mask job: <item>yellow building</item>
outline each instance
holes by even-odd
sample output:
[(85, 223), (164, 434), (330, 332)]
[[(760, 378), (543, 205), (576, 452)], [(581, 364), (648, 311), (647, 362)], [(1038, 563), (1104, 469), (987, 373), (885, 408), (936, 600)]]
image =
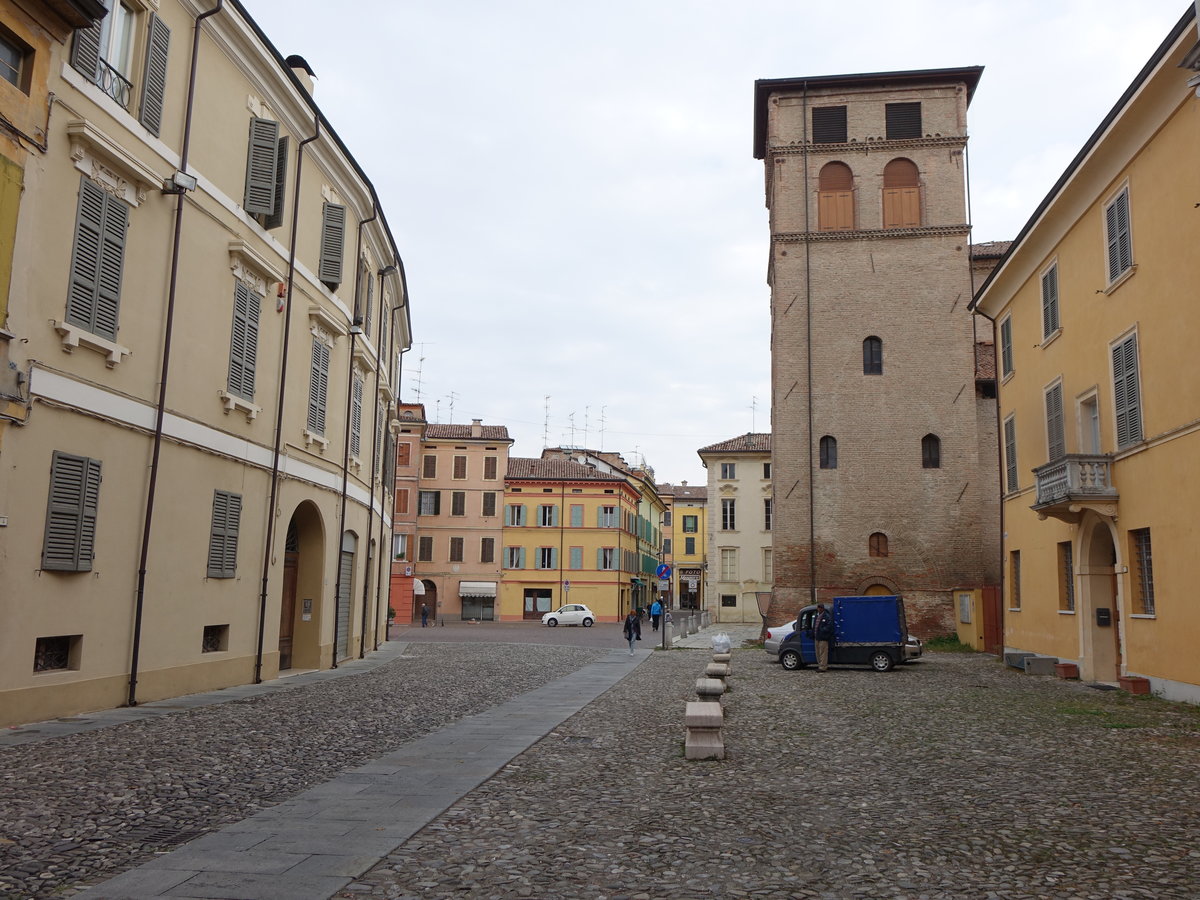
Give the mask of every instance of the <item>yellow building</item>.
[(1200, 498), (1200, 363), (1196, 355), (1200, 180), (1196, 148), (1200, 146), (1200, 54), (1194, 9), (1189, 9), (1057, 182), (977, 294), (972, 307), (995, 323), (1003, 461), (1005, 649), (1037, 653), (1078, 665), (1083, 679), (1152, 691), (1168, 698), (1200, 701), (1200, 607), (1194, 602)]
[[(27, 721), (273, 678), (283, 668), (328, 668), (378, 646), (385, 629), (392, 456), (391, 424), (398, 376), (397, 351), (411, 343), (403, 268), (373, 186), (313, 99), (311, 71), (300, 57), (283, 58), (236, 1), (199, 12), (186, 0), (104, 0), (105, 17), (50, 46), (50, 60), (32, 59), (51, 99), (19, 123), (42, 147), (25, 158), (7, 312), (8, 356), (19, 386), (0, 454), (0, 561), (0, 723)], [(20, 21), (5, 3), (5, 35)]]
[(566, 603), (580, 603), (590, 607), (599, 622), (619, 622), (632, 604), (641, 567), (636, 529), (640, 494), (627, 478), (560, 457), (538, 459), (509, 457), (504, 497), (500, 605), (500, 621), (540, 620), (542, 615)]
[(665, 506), (664, 519), (663, 560), (671, 566), (670, 595), (673, 605), (683, 609), (704, 609), (704, 575), (706, 567), (705, 547), (707, 496), (707, 487), (690, 485), (685, 481), (678, 485), (664, 484), (659, 486), (659, 494)]

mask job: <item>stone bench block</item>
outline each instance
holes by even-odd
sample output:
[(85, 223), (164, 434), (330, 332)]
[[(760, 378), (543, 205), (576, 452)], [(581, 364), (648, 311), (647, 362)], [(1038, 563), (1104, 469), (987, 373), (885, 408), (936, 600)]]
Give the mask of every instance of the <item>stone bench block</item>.
[(1055, 669), (1058, 659), (1054, 657), (1032, 656), (1024, 659), (1024, 667), (1026, 674), (1050, 676), (1055, 674)]
[(718, 702), (691, 701), (686, 704), (685, 721), (686, 728), (685, 751), (685, 758), (691, 760), (716, 759), (725, 759), (725, 754), (721, 729), (723, 722), (723, 710)]
[(1004, 655), (1004, 661), (1007, 666), (1024, 670), (1024, 660), (1037, 654), (1022, 652), (1006, 652)]
[(688, 728), (719, 728), (723, 726), (723, 709), (719, 703), (707, 701), (688, 701), (686, 705), (685, 724)]
[(727, 666), (728, 671), (727, 675), (732, 675), (731, 653), (714, 653), (712, 658), (714, 663), (721, 663)]
[(729, 667), (722, 663), (714, 663), (707, 664), (705, 671), (705, 677), (709, 678), (724, 679), (729, 676)]
[(695, 689), (697, 696), (704, 700), (719, 700), (726, 690), (726, 686), (722, 680), (713, 678), (702, 677), (696, 679)]

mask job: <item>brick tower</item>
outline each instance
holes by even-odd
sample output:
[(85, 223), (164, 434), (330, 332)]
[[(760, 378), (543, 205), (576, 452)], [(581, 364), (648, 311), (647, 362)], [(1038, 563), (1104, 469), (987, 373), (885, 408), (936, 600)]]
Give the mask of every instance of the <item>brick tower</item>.
[(965, 167), (967, 107), (982, 71), (981, 67), (756, 81), (755, 95), (755, 157), (763, 159), (772, 244), (768, 275), (772, 291), (772, 402), (775, 578), (772, 619), (781, 621), (807, 602), (843, 594), (896, 593), (905, 596), (910, 626), (923, 637), (955, 631), (954, 593), (985, 590), (999, 582), (994, 381), (977, 373), (975, 327), (967, 308), (972, 292)]

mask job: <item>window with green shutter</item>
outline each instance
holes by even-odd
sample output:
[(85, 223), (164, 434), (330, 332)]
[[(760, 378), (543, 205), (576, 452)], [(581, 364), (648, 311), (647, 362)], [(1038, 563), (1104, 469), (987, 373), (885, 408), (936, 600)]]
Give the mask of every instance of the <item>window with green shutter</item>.
[(579, 546), (573, 546), (569, 548), (569, 567), (574, 570), (583, 569), (583, 548)]
[(236, 576), (238, 534), (240, 525), (240, 513), (242, 506), (242, 495), (216, 490), (214, 494), (207, 568), (208, 578), (232, 578)]
[(1012, 323), (1011, 316), (1005, 318), (1000, 325), (1000, 345), (1001, 377), (1006, 377), (1014, 371), (1014, 365), (1012, 335)]
[(1064, 416), (1062, 396), (1062, 386), (1060, 382), (1048, 389), (1045, 393), (1045, 404), (1047, 428), (1047, 437), (1048, 459), (1052, 461), (1062, 458), (1065, 453), (1064, 424)]
[(84, 175), (80, 182), (79, 200), (70, 273), (69, 291), (65, 318), (69, 322), (108, 340), (115, 340), (117, 335), (122, 275), (129, 207), (123, 202), (109, 195)]
[(583, 505), (573, 503), (570, 507), (570, 526), (574, 528), (583, 527), (584, 513), (584, 509)]
[(323, 206), (318, 277), (330, 290), (336, 290), (342, 280), (343, 262), (345, 243), (345, 229), (346, 209), (343, 205), (326, 202)]
[(92, 570), (101, 470), (101, 461), (81, 456), (55, 451), (52, 458), (49, 493), (41, 568), (48, 571), (79, 572)]
[(257, 117), (250, 117), (244, 199), (244, 209), (251, 214), (269, 215), (275, 212), (279, 143), (279, 122)]
[(250, 290), (248, 285), (239, 280), (235, 282), (234, 308), (231, 335), (231, 344), (227, 387), (228, 392), (253, 402), (255, 391), (256, 363), (262, 297)]
[(1132, 335), (1112, 347), (1113, 372), (1116, 418), (1116, 435), (1118, 448), (1123, 448), (1140, 442), (1143, 438), (1140, 404), (1140, 390), (1138, 376), (1138, 352), (1136, 335)]
[(308, 431), (317, 435), (324, 435), (327, 404), (330, 355), (329, 347), (322, 338), (314, 335), (313, 339), (310, 378), (310, 389), (307, 422)]
[(1015, 418), (1011, 416), (1004, 421), (1004, 445), (1005, 451), (1006, 485), (1008, 492), (1016, 492), (1019, 487), (1016, 452)]

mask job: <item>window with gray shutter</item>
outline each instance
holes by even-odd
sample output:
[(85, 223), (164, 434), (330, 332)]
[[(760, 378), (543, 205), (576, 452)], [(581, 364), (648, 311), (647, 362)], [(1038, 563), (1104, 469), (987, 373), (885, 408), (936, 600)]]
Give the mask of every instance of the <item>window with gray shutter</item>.
[(80, 181), (79, 201), (70, 274), (69, 292), (65, 317), (67, 321), (108, 340), (116, 340), (129, 206), (109, 195), (84, 175)]
[(920, 138), (922, 134), (922, 115), (920, 102), (888, 103), (885, 108), (886, 130), (887, 140)]
[(373, 476), (377, 478), (380, 474), (380, 468), (382, 463), (385, 409), (382, 405), (378, 405), (376, 412), (376, 429), (373, 459)]
[(330, 355), (329, 348), (321, 338), (313, 336), (312, 357), (310, 376), (310, 390), (307, 421), (307, 430), (314, 434), (323, 435), (325, 431)]
[(170, 31), (158, 15), (151, 13), (149, 20), (147, 49), (143, 79), (139, 121), (154, 135), (158, 136), (161, 128), (163, 105), (165, 95)]
[(335, 290), (341, 284), (345, 241), (345, 219), (346, 211), (344, 206), (326, 202), (323, 207), (318, 277), (331, 290)]
[(1016, 452), (1015, 419), (1011, 417), (1004, 421), (1004, 436), (1006, 479), (1006, 484), (1008, 492), (1016, 492), (1019, 487)]
[(1136, 335), (1132, 335), (1112, 348), (1113, 370), (1116, 417), (1116, 433), (1118, 449), (1140, 442), (1143, 438), (1140, 408), (1140, 389), (1138, 379), (1138, 355)]
[(812, 142), (817, 143), (838, 143), (847, 141), (847, 106), (816, 107), (812, 108)]
[(1005, 377), (1014, 371), (1012, 339), (1012, 324), (1011, 317), (1007, 317), (1001, 322), (1000, 329), (1001, 359), (1001, 376)]
[(276, 185), (278, 174), (279, 122), (253, 116), (250, 120), (245, 183), (244, 208), (248, 213), (270, 215), (276, 211)]
[(1057, 265), (1053, 265), (1042, 277), (1041, 282), (1043, 322), (1043, 337), (1048, 338), (1060, 328)]
[(368, 270), (364, 271), (366, 285), (365, 296), (364, 325), (364, 334), (369, 343), (372, 332), (373, 306), (373, 293), (374, 279)]
[(496, 492), (484, 492), (482, 495), (482, 515), (486, 517), (494, 517), (496, 514)]
[(1108, 279), (1110, 283), (1114, 281), (1132, 266), (1128, 189), (1123, 189), (1109, 204), (1105, 209), (1105, 218), (1107, 249)]
[(288, 138), (284, 136), (279, 138), (276, 154), (275, 199), (273, 210), (269, 214), (258, 217), (260, 222), (267, 230), (278, 228), (283, 224), (283, 220), (288, 152), (289, 143)]
[(261, 304), (261, 297), (255, 293), (241, 280), (235, 282), (235, 293), (228, 381), (228, 391), (249, 401), (254, 400), (257, 350)]
[(238, 535), (240, 524), (240, 513), (242, 505), (242, 496), (217, 489), (214, 493), (207, 568), (208, 578), (232, 578), (236, 576)]
[(101, 468), (100, 461), (81, 456), (55, 451), (52, 458), (49, 493), (41, 568), (50, 571), (79, 572), (92, 570)]
[(363, 381), (359, 373), (355, 370), (352, 380), (350, 452), (352, 457), (361, 459), (361, 437), (362, 415)]
[(94, 83), (98, 78), (101, 40), (104, 18), (99, 18), (89, 27), (75, 31), (70, 60), (70, 65)]
[(1047, 429), (1048, 459), (1052, 461), (1059, 459), (1065, 454), (1064, 431), (1064, 415), (1062, 397), (1062, 387), (1061, 383), (1054, 386), (1045, 392), (1045, 402)]

